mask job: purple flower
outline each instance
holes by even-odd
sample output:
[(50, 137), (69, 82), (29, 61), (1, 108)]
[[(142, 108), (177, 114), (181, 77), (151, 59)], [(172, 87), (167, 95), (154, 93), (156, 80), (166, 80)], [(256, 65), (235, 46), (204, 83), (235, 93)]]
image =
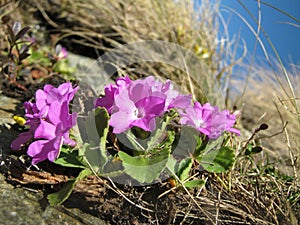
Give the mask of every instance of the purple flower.
[[(39, 89), (36, 93), (36, 106), (39, 111), (43, 110), (47, 111), (48, 108), (50, 104), (55, 101), (64, 102), (65, 100), (68, 104), (72, 100), (78, 88), (73, 88), (71, 82), (61, 84), (57, 89), (53, 86), (48, 84), (44, 86), (44, 90)], [(46, 107), (46, 109), (43, 108)]]
[(184, 125), (188, 125), (193, 127), (202, 133), (206, 135), (211, 139), (216, 139), (225, 131), (233, 132), (239, 135), (240, 134), (239, 130), (233, 128), (236, 119), (234, 115), (230, 114), (228, 110), (219, 111), (218, 106), (211, 106), (208, 102), (202, 106), (199, 102), (196, 102), (193, 107), (190, 107), (185, 110), (185, 112), (182, 112), (181, 115), (180, 123)]
[(76, 123), (77, 114), (75, 113), (69, 114), (69, 104), (78, 88), (73, 88), (70, 82), (62, 84), (57, 89), (51, 85), (45, 85), (43, 90), (38, 90), (36, 93), (36, 103), (25, 102), (24, 104), (26, 120), (26, 125), (30, 126), (29, 131), (22, 133), (12, 142), (11, 147), (14, 150), (18, 150), (24, 144), (33, 139), (35, 140), (29, 145), (27, 154), (32, 157), (32, 164), (36, 164), (47, 159), (53, 161), (59, 156), (60, 149), (63, 144), (73, 146), (77, 145), (75, 141), (69, 138), (69, 131)]
[(56, 57), (54, 57), (58, 60), (62, 60), (61, 59), (67, 58), (68, 54), (68, 53), (65, 47), (63, 47), (59, 44), (57, 45), (56, 46), (55, 51)]
[(101, 107), (105, 107), (110, 114), (112, 113), (114, 106), (115, 96), (119, 94), (120, 91), (128, 87), (128, 85), (132, 82), (128, 76), (124, 77), (126, 78), (118, 78), (116, 81), (116, 85), (111, 84), (107, 86), (104, 88), (105, 96), (97, 99), (95, 105), (96, 107), (100, 106)]
[(140, 83), (146, 86), (146, 84), (151, 91), (153, 96), (156, 96), (161, 97), (165, 99), (165, 111), (172, 108), (183, 109), (191, 105), (191, 95), (184, 95), (180, 94), (177, 90), (174, 89), (174, 84), (169, 80), (168, 80), (164, 83), (160, 82), (159, 80), (155, 80), (153, 76), (149, 76), (143, 80), (139, 80)]
[[(134, 126), (139, 127), (147, 131), (151, 131), (155, 129), (155, 117), (161, 115), (164, 109), (165, 103), (165, 99), (158, 97), (148, 95), (147, 90), (145, 90), (143, 85), (136, 84), (131, 90), (131, 92), (127, 89), (122, 90), (119, 95), (115, 96), (115, 105), (118, 110), (111, 115), (110, 124), (114, 129), (113, 132), (116, 133), (120, 133), (125, 131)], [(141, 95), (137, 95), (138, 92)]]
[(174, 86), (169, 79), (165, 84), (155, 79), (152, 75), (146, 78), (132, 81), (127, 77), (117, 79), (116, 84), (114, 85), (109, 85), (105, 87), (105, 96), (96, 100), (95, 106), (101, 106), (106, 108), (111, 115), (110, 124), (114, 129), (113, 133), (120, 133), (134, 126), (136, 126), (148, 131), (151, 131), (155, 129), (155, 117), (161, 116), (171, 108), (187, 108), (191, 103), (191, 95), (181, 95), (178, 91), (174, 90)]

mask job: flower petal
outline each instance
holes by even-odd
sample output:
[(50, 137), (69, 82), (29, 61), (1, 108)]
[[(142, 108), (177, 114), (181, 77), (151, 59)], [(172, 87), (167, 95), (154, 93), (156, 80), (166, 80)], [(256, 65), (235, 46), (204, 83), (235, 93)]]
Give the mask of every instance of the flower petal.
[(35, 131), (34, 136), (35, 139), (40, 139), (40, 138), (44, 139), (48, 139), (48, 140), (52, 139), (56, 137), (56, 126), (46, 121), (42, 120), (40, 124)]
[(118, 134), (116, 133), (121, 133), (127, 130), (132, 127), (131, 122), (132, 124), (132, 120), (130, 120), (130, 115), (125, 112), (121, 111), (114, 113), (111, 117), (110, 121), (110, 125), (114, 128), (113, 131), (113, 133)]
[(33, 135), (31, 131), (28, 131), (20, 134), (19, 135), (11, 144), (11, 148), (14, 150), (19, 150), (23, 144), (24, 144), (29, 141), (33, 138)]
[(38, 163), (47, 159), (48, 159), (53, 162), (57, 157), (59, 153), (60, 147), (61, 138), (56, 138), (54, 139), (49, 141), (47, 140), (39, 140), (34, 142), (29, 145), (27, 153), (31, 158), (32, 156), (32, 164), (34, 165)]
[(27, 154), (31, 157), (32, 157), (32, 164), (34, 165), (38, 163), (47, 159), (47, 156), (49, 149), (52, 150), (54, 149), (50, 147), (52, 146), (50, 145), (48, 140), (39, 140), (30, 144), (28, 148)]

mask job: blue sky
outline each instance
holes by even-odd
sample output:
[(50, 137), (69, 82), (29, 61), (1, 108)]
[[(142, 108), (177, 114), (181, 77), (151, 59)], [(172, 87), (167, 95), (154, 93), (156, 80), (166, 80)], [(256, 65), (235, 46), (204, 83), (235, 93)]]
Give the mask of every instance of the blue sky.
[[(300, 23), (293, 20), (279, 12), (261, 3), (262, 20), (261, 18), (262, 26), (273, 43), (285, 65), (289, 63), (300, 64)], [(229, 11), (226, 7), (231, 8), (241, 14), (254, 29), (257, 30), (257, 26), (253, 19), (247, 13), (245, 9), (239, 4), (237, 0), (221, 0), (221, 12), (224, 18), (229, 21), (229, 27), (228, 27), (230, 35), (233, 36), (238, 33), (246, 42), (249, 54), (253, 53), (255, 42), (255, 36), (240, 18), (234, 13)], [(270, 4), (290, 14), (300, 20), (300, 0), (265, 0), (262, 1)], [(241, 0), (241, 1), (258, 19), (258, 5), (256, 0)], [(262, 33), (260, 36), (268, 52), (272, 56), (274, 56), (273, 52), (270, 46), (267, 42)], [(265, 57), (261, 47), (257, 47), (256, 59), (261, 60)], [(297, 24), (298, 28), (287, 23), (287, 22)]]

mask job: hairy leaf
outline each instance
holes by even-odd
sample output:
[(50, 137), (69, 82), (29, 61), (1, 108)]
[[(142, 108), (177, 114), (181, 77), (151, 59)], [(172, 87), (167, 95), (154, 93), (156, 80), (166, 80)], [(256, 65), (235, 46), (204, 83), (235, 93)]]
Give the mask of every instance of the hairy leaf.
[(152, 182), (159, 177), (159, 176), (164, 170), (167, 164), (168, 160), (171, 151), (170, 148), (165, 148), (154, 154), (137, 156), (134, 157), (129, 155), (124, 152), (120, 151), (118, 154), (123, 163), (124, 168), (126, 173), (132, 177), (133, 178), (142, 183), (150, 183)]
[(84, 143), (83, 145), (79, 150), (79, 155), (82, 160), (84, 164), (90, 167), (94, 173), (101, 173), (104, 167), (108, 160), (106, 153), (106, 142), (108, 131), (108, 127), (109, 117), (107, 112), (105, 108), (98, 107), (94, 111), (90, 112), (85, 123), (85, 128), (89, 142), (90, 143)]
[(214, 172), (218, 173), (223, 172), (229, 169), (233, 165), (235, 158), (234, 152), (233, 149), (227, 146), (224, 146), (217, 150), (205, 152), (201, 158), (200, 162), (204, 169), (208, 171), (209, 172)]

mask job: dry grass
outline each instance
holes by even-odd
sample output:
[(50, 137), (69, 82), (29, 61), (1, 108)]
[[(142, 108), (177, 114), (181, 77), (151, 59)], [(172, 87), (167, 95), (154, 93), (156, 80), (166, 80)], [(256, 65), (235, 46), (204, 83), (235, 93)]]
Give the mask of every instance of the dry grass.
[[(157, 54), (164, 53), (169, 50), (159, 46), (154, 52), (152, 63), (138, 63), (124, 68), (116, 62), (119, 75), (125, 73), (135, 78), (151, 74), (163, 78), (170, 78), (176, 82), (187, 92), (192, 92), (198, 100), (204, 101), (208, 100), (224, 107), (224, 98), (227, 86), (220, 88), (222, 79), (226, 84), (230, 78), (230, 70), (238, 59), (234, 59), (234, 51), (231, 51), (232, 43), (227, 35), (219, 34), (219, 28), (220, 24), (218, 6), (206, 0), (199, 6), (199, 13), (195, 13), (193, 2), (188, 0), (180, 1), (167, 0), (163, 1), (141, 0), (124, 3), (120, 0), (75, 1), (71, 0), (59, 0), (50, 2), (43, 0), (35, 0), (30, 3), (23, 3), (23, 7), (28, 11), (41, 16), (51, 33), (58, 33), (59, 37), (54, 41), (60, 41), (73, 50), (86, 48), (84, 52), (94, 57), (101, 56), (104, 52), (118, 49), (125, 44), (137, 43), (143, 41), (155, 40), (179, 44), (185, 51), (189, 51), (194, 56), (184, 54), (176, 57), (182, 58), (180, 64), (187, 64), (187, 67), (170, 65), (161, 62), (156, 58)], [(122, 49), (123, 56), (135, 58), (131, 51)], [(193, 66), (195, 56), (200, 58), (197, 62), (197, 67)]]
[[(229, 81), (233, 81), (231, 75), (233, 65), (240, 63), (240, 59), (235, 58), (234, 44), (228, 35), (220, 36), (219, 31), (219, 26), (224, 26), (226, 31), (226, 24), (220, 16), (218, 6), (207, 0), (203, 0), (199, 10), (199, 15), (195, 13), (192, 1), (150, 0), (123, 1), (119, 0), (90, 0), (86, 1), (62, 0), (49, 1), (43, 0), (21, 1), (21, 7), (32, 14), (37, 22), (46, 27), (48, 32), (55, 35), (54, 43), (59, 41), (80, 52), (94, 57), (101, 56), (104, 52), (119, 48), (125, 44), (136, 43), (141, 41), (156, 40), (175, 43), (199, 56), (200, 66), (193, 71), (175, 68), (164, 63), (157, 62), (137, 63), (128, 67), (117, 66), (118, 74), (128, 74), (134, 78), (145, 76), (151, 74), (159, 77), (172, 79), (187, 91), (195, 94), (195, 98), (204, 101), (208, 99), (214, 104), (225, 106), (225, 95)], [(299, 129), (299, 115), (295, 114), (295, 101), (299, 101), (295, 94), (285, 90), (291, 90), (286, 79), (282, 79), (282, 85), (278, 84), (279, 80), (274, 78), (274, 74), (261, 67), (254, 67), (249, 78), (249, 87), (242, 97), (238, 96), (239, 102), (238, 106), (243, 106), (243, 116), (241, 122), (245, 135), (235, 145), (237, 153), (243, 149), (244, 141), (259, 124), (265, 122), (271, 127), (264, 133), (259, 133), (254, 143), (261, 144), (264, 148), (263, 153), (251, 159), (244, 157), (238, 158), (234, 168), (229, 173), (218, 175), (205, 175), (211, 188), (188, 194), (182, 190), (177, 196), (176, 202), (178, 209), (175, 216), (181, 224), (195, 221), (200, 218), (204, 223), (225, 224), (297, 224), (296, 217), (300, 218), (299, 211), (299, 169)], [(123, 192), (119, 196), (125, 199), (130, 197), (130, 193)], [(244, 84), (240, 80), (236, 85), (241, 91)], [(120, 190), (116, 186), (111, 186), (117, 194)], [(208, 57), (203, 57), (204, 50), (208, 52)], [(290, 79), (299, 79), (291, 74)], [(291, 176), (284, 176), (282, 172), (287, 173)], [(294, 67), (296, 75), (298, 68)], [(273, 137), (265, 138), (279, 133)], [(295, 93), (298, 98), (300, 93)], [(299, 83), (299, 80), (292, 83)]]
[[(283, 171), (288, 172), (290, 175), (299, 176), (299, 163), (298, 159), (300, 154), (299, 143), (300, 137), (299, 132), (300, 124), (298, 119), (299, 115), (296, 111), (294, 101), (299, 102), (299, 98), (293, 98), (291, 93), (288, 92), (289, 89), (282, 73), (277, 72), (278, 80), (274, 78), (274, 71), (268, 70), (266, 66), (255, 66), (252, 70), (248, 79), (246, 90), (242, 97), (241, 96), (245, 83), (244, 81), (239, 80), (233, 81), (234, 85), (240, 88), (240, 91), (237, 98), (237, 104), (242, 106), (243, 112), (242, 124), (247, 130), (252, 131), (258, 126), (263, 123), (266, 123), (270, 126), (268, 130), (259, 134), (258, 137), (268, 153), (270, 157), (281, 163), (279, 165)], [(289, 77), (293, 84), (296, 96), (300, 97), (300, 92), (297, 87), (300, 83), (298, 72), (299, 69), (293, 66), (289, 73)], [(279, 65), (276, 71), (280, 71)], [(297, 168), (293, 166), (298, 166)]]

